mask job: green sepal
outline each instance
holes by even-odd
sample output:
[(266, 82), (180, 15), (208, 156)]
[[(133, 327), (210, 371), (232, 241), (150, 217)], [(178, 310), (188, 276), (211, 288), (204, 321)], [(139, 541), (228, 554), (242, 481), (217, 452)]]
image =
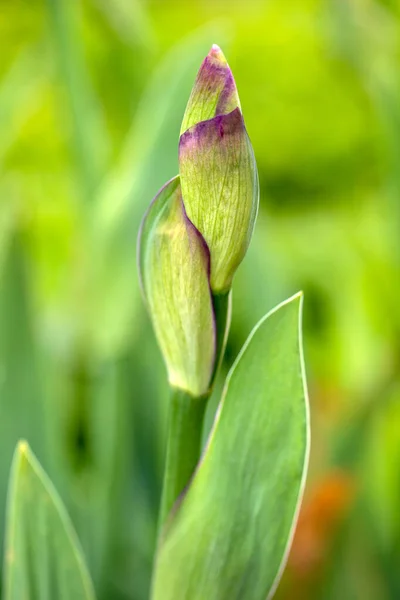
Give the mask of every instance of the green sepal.
[(208, 392), (214, 367), (216, 342), (216, 335), (211, 293), (209, 283), (209, 256), (208, 249), (203, 239), (186, 215), (182, 199), (179, 177), (175, 177), (162, 188), (152, 203), (143, 221), (138, 244), (139, 268), (143, 291), (159, 345), (167, 367), (169, 381), (171, 386), (185, 391), (195, 397), (202, 396)]

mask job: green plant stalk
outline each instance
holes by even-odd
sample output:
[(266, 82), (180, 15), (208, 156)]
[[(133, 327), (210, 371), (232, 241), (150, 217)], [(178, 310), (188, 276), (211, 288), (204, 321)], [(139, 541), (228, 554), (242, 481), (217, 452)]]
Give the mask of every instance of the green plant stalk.
[(192, 396), (183, 390), (172, 388), (171, 401), (170, 401), (166, 460), (159, 523), (160, 531), (164, 524), (175, 502), (190, 481), (200, 457), (202, 432), (205, 411), (209, 395), (198, 398)]
[(164, 524), (174, 504), (191, 479), (200, 457), (203, 423), (208, 400), (212, 391), (212, 386), (222, 361), (229, 330), (231, 313), (231, 291), (225, 294), (213, 295), (213, 303), (217, 337), (215, 366), (210, 385), (209, 393), (201, 397), (194, 397), (183, 390), (172, 388), (169, 413), (167, 451), (159, 523), (160, 531)]

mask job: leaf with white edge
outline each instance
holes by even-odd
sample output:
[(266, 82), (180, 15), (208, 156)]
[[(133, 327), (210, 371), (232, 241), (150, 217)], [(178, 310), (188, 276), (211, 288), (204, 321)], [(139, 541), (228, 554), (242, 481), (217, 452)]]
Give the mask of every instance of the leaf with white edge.
[(14, 456), (10, 484), (7, 517), (7, 530), (4, 569), (4, 600), (94, 600), (95, 596), (92, 584), (84, 562), (79, 542), (67, 513), (56, 491), (26, 442), (22, 441), (18, 445)]
[(229, 374), (221, 402), (205, 452), (186, 494), (176, 504), (163, 531), (157, 555), (152, 600), (175, 600), (180, 597), (196, 600), (264, 600), (274, 593), (284, 567), (292, 538), (305, 482), (309, 450), (309, 414), (301, 336), (302, 295), (298, 294), (269, 313), (254, 329)]

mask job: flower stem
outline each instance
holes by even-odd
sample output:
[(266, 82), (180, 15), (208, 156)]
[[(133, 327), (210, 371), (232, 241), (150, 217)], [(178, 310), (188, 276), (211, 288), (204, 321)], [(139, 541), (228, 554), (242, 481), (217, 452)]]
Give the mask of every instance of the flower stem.
[(196, 398), (182, 390), (172, 388), (169, 413), (167, 451), (159, 521), (159, 529), (163, 526), (176, 500), (188, 484), (193, 474), (200, 457), (202, 432), (205, 411), (212, 386), (225, 350), (226, 341), (229, 329), (231, 308), (231, 292), (213, 296), (213, 305), (215, 314), (217, 335), (216, 361), (209, 394)]
[(217, 336), (216, 355), (214, 370), (211, 382), (211, 386), (213, 385), (224, 355), (225, 349), (230, 327), (231, 317), (232, 294), (230, 290), (229, 292), (223, 294), (213, 295), (212, 299), (215, 318)]
[(188, 484), (200, 457), (203, 422), (208, 396), (196, 398), (182, 390), (172, 388), (170, 407), (168, 430), (167, 451), (159, 523), (160, 531), (164, 524), (176, 500)]

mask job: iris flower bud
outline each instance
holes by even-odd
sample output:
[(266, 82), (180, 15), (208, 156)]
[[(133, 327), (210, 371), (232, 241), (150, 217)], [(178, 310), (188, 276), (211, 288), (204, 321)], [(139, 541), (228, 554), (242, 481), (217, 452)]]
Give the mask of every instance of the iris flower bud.
[(210, 283), (213, 294), (223, 294), (230, 290), (234, 273), (245, 255), (251, 238), (258, 209), (259, 195), (258, 175), (253, 150), (244, 123), (234, 78), (223, 54), (217, 46), (213, 46), (200, 69), (187, 106), (183, 121), (179, 146), (179, 167), (183, 199), (187, 216), (203, 237), (210, 251), (211, 265)]
[(234, 273), (244, 256), (250, 241), (257, 213), (259, 196), (257, 171), (253, 151), (245, 127), (233, 75), (220, 49), (214, 45), (200, 68), (185, 112), (179, 146), (179, 165), (180, 175), (166, 184), (157, 195), (144, 219), (139, 238), (139, 265), (142, 287), (159, 344), (167, 366), (170, 384), (197, 397), (208, 394), (223, 354), (230, 321), (230, 290)]
[(171, 386), (184, 390), (196, 397), (205, 395), (209, 390), (215, 359), (216, 335), (211, 293), (209, 283), (209, 252), (201, 236), (187, 217), (182, 200), (179, 175), (165, 185), (156, 196), (143, 220), (138, 243), (139, 267), (142, 288), (153, 323), (157, 339), (165, 361)]

